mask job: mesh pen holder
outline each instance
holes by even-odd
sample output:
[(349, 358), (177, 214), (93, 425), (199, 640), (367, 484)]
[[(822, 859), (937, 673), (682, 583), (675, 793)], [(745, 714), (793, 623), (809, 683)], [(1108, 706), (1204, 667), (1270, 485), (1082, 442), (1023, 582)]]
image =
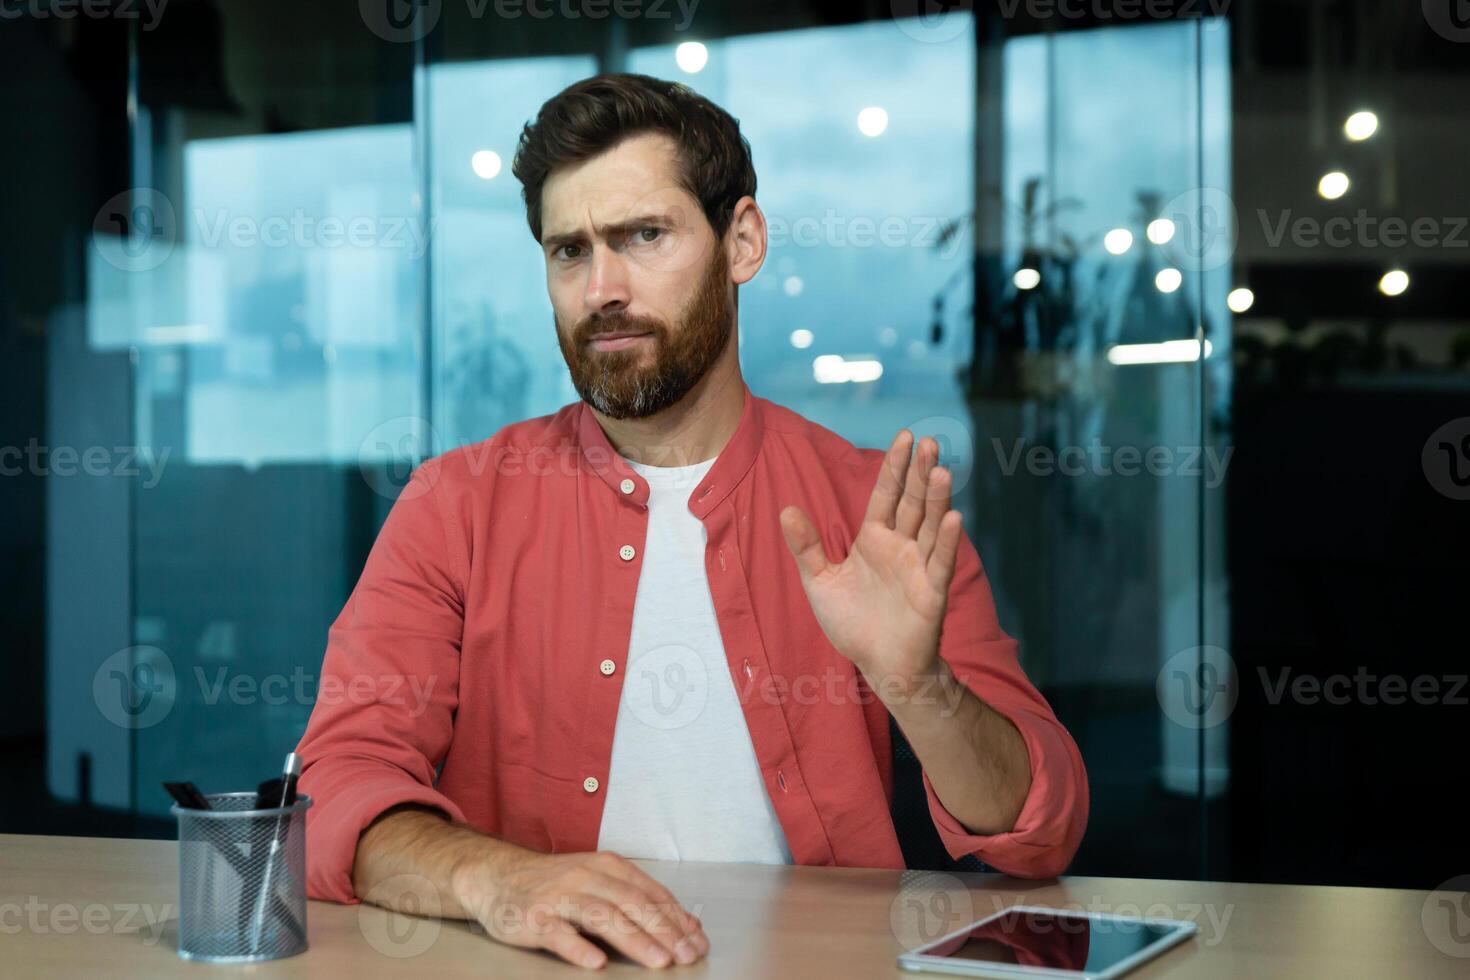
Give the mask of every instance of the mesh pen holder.
[(301, 795), (291, 807), (255, 810), (255, 793), (207, 794), (212, 810), (171, 807), (179, 826), (179, 956), (186, 959), (222, 963), (251, 963), (296, 955), (307, 950), (305, 868), (305, 816), (312, 799)]

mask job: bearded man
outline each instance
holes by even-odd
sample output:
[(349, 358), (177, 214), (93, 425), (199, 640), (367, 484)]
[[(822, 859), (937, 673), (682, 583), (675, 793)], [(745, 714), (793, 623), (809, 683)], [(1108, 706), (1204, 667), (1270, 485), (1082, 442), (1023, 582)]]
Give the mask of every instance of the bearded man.
[(355, 696), (319, 700), (298, 750), (305, 761), (311, 895), (478, 921), (491, 938), (599, 968), (610, 949), (650, 968), (697, 961), (711, 948), (701, 922), (631, 858), (902, 868), (902, 853), (889, 812), (893, 787), (890, 715), (920, 760), (930, 815), (947, 850), (1022, 877), (1050, 877), (1063, 871), (1081, 842), (1089, 805), (1085, 771), (1075, 743), (1019, 666), (1016, 644), (999, 626), (986, 574), (952, 501), (936, 443), (900, 429), (887, 450), (863, 449), (749, 390), (738, 361), (738, 288), (758, 274), (768, 243), (748, 144), (730, 114), (683, 86), (639, 75), (601, 75), (575, 84), (548, 101), (522, 133), (512, 172), (522, 182), (530, 232), (542, 251), (557, 337), (580, 401), (422, 462), (391, 509), (349, 600), (330, 628), (322, 681)]

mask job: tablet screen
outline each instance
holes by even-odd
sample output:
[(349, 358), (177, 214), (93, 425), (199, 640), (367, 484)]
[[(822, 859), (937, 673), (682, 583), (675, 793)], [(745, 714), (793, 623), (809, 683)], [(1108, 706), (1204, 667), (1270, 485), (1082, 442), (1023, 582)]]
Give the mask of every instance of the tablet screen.
[(1091, 917), (1082, 912), (1075, 913), (1013, 909), (987, 920), (943, 943), (921, 950), (925, 955), (960, 960), (1038, 967), (1100, 974), (1156, 942), (1175, 934), (1172, 928), (1136, 920)]

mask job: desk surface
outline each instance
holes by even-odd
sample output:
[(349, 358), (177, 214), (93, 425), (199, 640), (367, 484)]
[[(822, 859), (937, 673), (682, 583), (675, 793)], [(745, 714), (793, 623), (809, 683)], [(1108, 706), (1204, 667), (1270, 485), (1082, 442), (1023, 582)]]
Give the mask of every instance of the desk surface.
[[(1423, 980), (1470, 976), (1470, 935), (1464, 933), (1467, 895), (1396, 890), (1073, 877), (1043, 885), (991, 875), (639, 861), (704, 921), (713, 948), (706, 962), (669, 969), (691, 977), (915, 977), (896, 968), (895, 957), (905, 949), (1009, 904), (1025, 903), (1194, 919), (1199, 935), (1129, 977), (1207, 978), (1414, 977)], [(250, 975), (256, 977), (372, 978), (412, 974), (448, 978), (591, 976), (542, 953), (506, 948), (461, 924), (414, 918), (371, 907), (309, 904), (310, 951), (297, 957), (249, 967), (209, 966), (182, 961), (176, 956), (177, 845), (171, 842), (0, 835), (0, 973), (46, 977)], [(616, 958), (606, 970), (624, 975), (653, 973)]]

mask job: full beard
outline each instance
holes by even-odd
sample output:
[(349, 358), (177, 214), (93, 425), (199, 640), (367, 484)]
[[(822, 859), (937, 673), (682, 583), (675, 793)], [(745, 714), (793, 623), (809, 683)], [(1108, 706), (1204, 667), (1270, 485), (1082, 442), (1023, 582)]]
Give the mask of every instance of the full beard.
[[(590, 316), (577, 325), (569, 337), (558, 327), (558, 340), (578, 395), (603, 415), (619, 420), (647, 418), (677, 403), (705, 376), (728, 344), (735, 320), (728, 292), (728, 262), (722, 249), (716, 247), (700, 286), (680, 317), (679, 329), (673, 331), (659, 319), (630, 315), (624, 312)], [(652, 357), (647, 357), (642, 344), (630, 349), (597, 351), (589, 343), (594, 334), (614, 331), (648, 332), (651, 336)]]

